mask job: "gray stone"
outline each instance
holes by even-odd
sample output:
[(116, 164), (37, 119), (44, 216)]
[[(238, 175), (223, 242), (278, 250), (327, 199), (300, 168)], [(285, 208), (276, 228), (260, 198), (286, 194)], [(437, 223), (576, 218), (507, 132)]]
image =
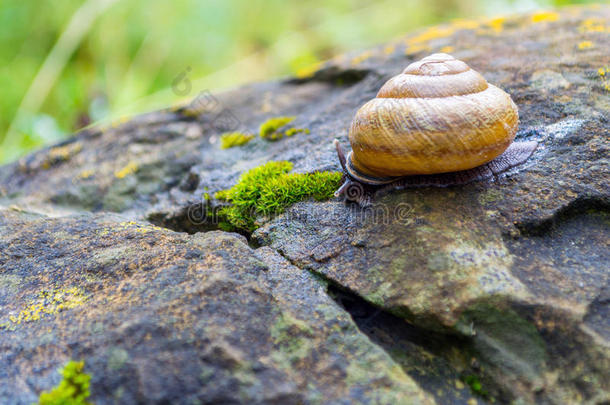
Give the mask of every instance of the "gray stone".
[[(590, 28), (590, 21), (609, 26), (609, 6), (573, 7), (533, 19), (531, 15), (453, 23), (416, 32), (392, 44), (335, 58), (308, 77), (246, 86), (177, 108), (135, 117), (126, 123), (84, 130), (60, 145), (36, 152), (0, 170), (0, 202), (3, 206), (0, 233), (0, 288), (2, 365), (0, 375), (3, 387), (18, 387), (23, 394), (1, 392), (17, 402), (30, 402), (60, 379), (55, 369), (71, 358), (86, 360), (95, 403), (186, 401), (252, 403), (427, 403), (603, 403), (610, 400), (609, 253), (608, 113), (610, 106), (607, 75), (609, 36)], [(290, 160), (296, 172), (341, 170), (331, 141), (336, 137), (347, 150), (347, 128), (357, 108), (373, 97), (382, 84), (412, 61), (438, 51), (453, 53), (511, 95), (521, 111), (518, 140), (537, 140), (541, 146), (526, 163), (494, 179), (458, 187), (397, 190), (378, 197), (367, 210), (341, 201), (302, 201), (275, 218), (269, 218), (248, 238), (219, 231), (204, 213), (220, 203), (203, 197), (232, 186), (244, 171), (273, 160)], [(219, 117), (231, 114), (243, 131), (255, 133), (267, 117), (296, 116), (294, 125), (311, 130), (273, 143), (258, 138), (243, 146), (222, 151), (217, 137), (236, 125)], [(18, 317), (49, 294), (79, 305), (59, 310), (54, 306), (37, 321), (14, 323), (6, 314)], [(595, 43), (590, 49), (578, 49), (584, 39)]]

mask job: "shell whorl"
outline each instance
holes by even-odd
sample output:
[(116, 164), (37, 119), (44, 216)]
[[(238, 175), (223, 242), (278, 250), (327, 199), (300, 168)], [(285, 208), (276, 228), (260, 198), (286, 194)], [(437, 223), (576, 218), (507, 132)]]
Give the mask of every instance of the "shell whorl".
[(358, 174), (376, 178), (384, 178), (409, 175), (443, 173), (470, 169), (490, 161), (502, 153), (513, 141), (518, 125), (518, 109), (507, 93), (489, 83), (477, 72), (469, 68), (467, 64), (446, 54), (434, 54), (410, 65), (400, 74), (390, 79), (379, 91), (376, 98), (363, 105), (356, 115), (350, 128), (349, 137), (353, 152), (350, 157), (350, 164)]

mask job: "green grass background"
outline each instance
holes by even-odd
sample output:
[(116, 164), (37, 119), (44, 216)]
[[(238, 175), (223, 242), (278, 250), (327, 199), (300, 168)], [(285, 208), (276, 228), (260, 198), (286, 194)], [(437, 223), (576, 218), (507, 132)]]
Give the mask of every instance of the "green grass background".
[[(292, 74), (302, 68), (340, 53), (382, 43), (420, 27), (457, 18), (466, 18), (548, 8), (575, 2), (560, 0), (382, 0), (378, 1), (342, 0), (186, 0), (172, 1), (150, 0), (63, 0), (57, 1), (1, 0), (0, 8), (0, 162), (12, 161), (33, 148), (57, 141), (87, 124), (172, 105), (182, 97), (171, 90), (173, 81), (183, 73), (198, 86), (190, 96), (203, 89), (217, 90), (242, 84)], [(71, 42), (59, 40), (68, 31)], [(41, 70), (46, 73), (33, 82)], [(49, 65), (57, 75), (49, 74)]]

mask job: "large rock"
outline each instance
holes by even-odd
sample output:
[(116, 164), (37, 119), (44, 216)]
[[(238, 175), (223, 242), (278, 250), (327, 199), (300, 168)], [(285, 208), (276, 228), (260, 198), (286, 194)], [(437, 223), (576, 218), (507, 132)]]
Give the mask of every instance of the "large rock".
[[(536, 403), (600, 403), (610, 400), (610, 295), (608, 147), (610, 7), (595, 6), (483, 21), (462, 21), (417, 32), (397, 42), (362, 53), (337, 57), (306, 78), (247, 86), (215, 96), (202, 94), (185, 107), (145, 115), (115, 126), (85, 130), (62, 144), (33, 154), (1, 170), (0, 190), (4, 203), (28, 212), (3, 210), (0, 304), (5, 325), (0, 342), (9, 355), (2, 358), (3, 381), (24, 391), (9, 398), (30, 401), (59, 378), (53, 370), (69, 358), (84, 358), (96, 402), (109, 402), (122, 392), (124, 402), (191, 399), (245, 402), (455, 402), (480, 401)], [(297, 171), (340, 170), (331, 142), (336, 136), (348, 148), (346, 130), (356, 109), (374, 95), (383, 82), (414, 60), (436, 51), (450, 52), (512, 95), (520, 110), (519, 139), (535, 139), (542, 145), (526, 164), (493, 181), (443, 189), (428, 188), (398, 191), (379, 197), (367, 211), (340, 201), (298, 203), (248, 236), (251, 248), (242, 237), (221, 232), (198, 211), (215, 206), (202, 195), (230, 187), (244, 171), (271, 160), (291, 160)], [(253, 133), (267, 117), (296, 115), (295, 125), (312, 131), (271, 143), (259, 138), (239, 148), (220, 150), (217, 135), (238, 126)], [(32, 322), (12, 322), (5, 313), (17, 317), (51, 293), (71, 303)], [(190, 236), (173, 231), (206, 232)], [(146, 220), (166, 229), (152, 228)]]
[(325, 293), (325, 283), (294, 266), (269, 248), (251, 250), (242, 236), (215, 231), (191, 236), (107, 215), (82, 215), (57, 219), (35, 218), (10, 211), (0, 211), (1, 278), (2, 344), (0, 395), (4, 403), (32, 403), (40, 391), (58, 381), (57, 367), (72, 358), (86, 360), (86, 371), (92, 374), (92, 400), (96, 403), (315, 403), (396, 403), (411, 400), (417, 403), (434, 403), (433, 399), (418, 386), (387, 353), (371, 342), (356, 326), (348, 314)]

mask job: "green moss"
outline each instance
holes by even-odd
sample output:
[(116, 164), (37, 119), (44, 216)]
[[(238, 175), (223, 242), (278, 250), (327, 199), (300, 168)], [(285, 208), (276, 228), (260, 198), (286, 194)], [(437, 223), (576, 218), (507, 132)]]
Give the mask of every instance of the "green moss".
[(283, 138), (292, 136), (298, 133), (310, 133), (309, 129), (303, 128), (296, 128), (292, 127), (286, 128), (296, 117), (278, 117), (272, 118), (261, 124), (259, 131), (261, 138), (271, 141), (275, 141)]
[(219, 214), (220, 220), (229, 224), (235, 229), (251, 231), (257, 228), (256, 217), (261, 216), (277, 215), (287, 207), (299, 201), (312, 197), (319, 201), (331, 198), (334, 192), (340, 185), (341, 173), (337, 172), (318, 172), (306, 174), (294, 173), (289, 173), (292, 169), (292, 163), (285, 161), (271, 162), (251, 170), (241, 176), (237, 184), (230, 189), (221, 191), (215, 194), (215, 198), (228, 201), (231, 205), (220, 210)]
[(488, 398), (489, 396), (488, 392), (485, 390), (483, 388), (479, 378), (475, 375), (467, 375), (462, 378), (463, 382), (467, 384), (470, 388), (473, 393), (483, 398)]
[(231, 132), (229, 133), (225, 133), (220, 136), (220, 144), (222, 149), (226, 149), (229, 148), (243, 145), (254, 139), (255, 135), (251, 134), (247, 134), (239, 132)]
[(272, 134), (276, 132), (281, 128), (292, 122), (296, 117), (279, 117), (271, 118), (266, 121), (260, 126), (259, 133), (262, 138), (269, 138)]
[(41, 392), (39, 399), (39, 405), (78, 405), (91, 404), (87, 400), (90, 394), (89, 388), (91, 376), (83, 372), (84, 364), (83, 360), (79, 362), (69, 361), (61, 371), (63, 378), (59, 385), (48, 392)]
[(284, 130), (284, 135), (288, 137), (292, 136), (298, 133), (304, 133), (309, 134), (310, 132), (310, 130), (306, 128), (290, 128), (285, 131)]

